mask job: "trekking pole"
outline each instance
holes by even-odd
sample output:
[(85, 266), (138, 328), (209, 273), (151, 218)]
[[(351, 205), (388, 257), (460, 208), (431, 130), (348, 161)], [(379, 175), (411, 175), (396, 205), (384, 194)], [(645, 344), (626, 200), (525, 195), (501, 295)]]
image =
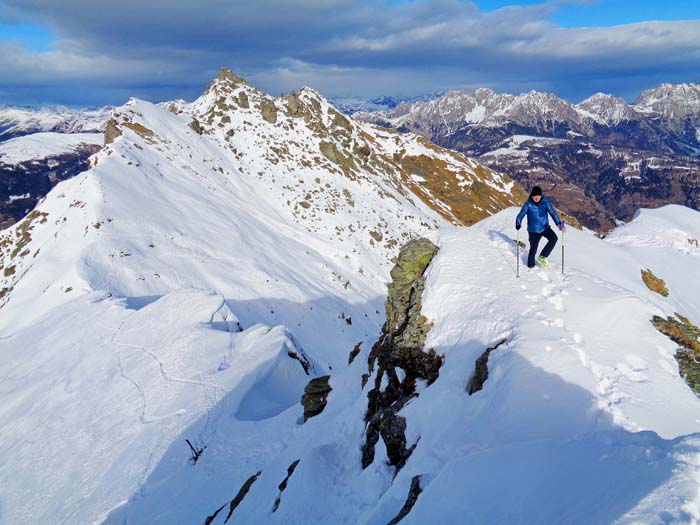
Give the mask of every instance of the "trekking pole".
[(516, 277), (519, 278), (519, 249), (520, 245), (519, 236), (519, 230), (516, 230)]
[(562, 266), (561, 264), (562, 271), (562, 275), (564, 275), (564, 256), (565, 236), (565, 230), (563, 230), (562, 233), (562, 246), (561, 244), (562, 252)]

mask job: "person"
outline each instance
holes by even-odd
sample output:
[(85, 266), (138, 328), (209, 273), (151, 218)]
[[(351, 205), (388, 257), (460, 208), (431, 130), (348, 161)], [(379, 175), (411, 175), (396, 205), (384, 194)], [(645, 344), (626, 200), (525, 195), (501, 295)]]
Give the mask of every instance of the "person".
[(547, 258), (555, 247), (558, 237), (550, 226), (548, 216), (550, 215), (562, 233), (565, 229), (565, 224), (559, 217), (553, 207), (550, 200), (543, 195), (542, 189), (538, 186), (534, 186), (527, 201), (525, 202), (516, 219), (516, 230), (520, 229), (523, 218), (527, 215), (529, 241), (530, 247), (528, 257), (528, 268), (533, 268), (535, 265), (535, 258), (540, 240), (543, 236), (547, 239), (547, 243), (537, 259), (545, 267), (549, 265)]

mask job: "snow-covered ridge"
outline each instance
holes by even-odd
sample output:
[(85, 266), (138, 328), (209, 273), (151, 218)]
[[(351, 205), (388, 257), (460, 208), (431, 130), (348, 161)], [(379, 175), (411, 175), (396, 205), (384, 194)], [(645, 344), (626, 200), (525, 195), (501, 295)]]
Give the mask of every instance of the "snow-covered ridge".
[(15, 164), (32, 160), (38, 160), (75, 151), (85, 145), (102, 145), (104, 140), (104, 133), (70, 133), (40, 132), (15, 138), (0, 143), (0, 163), (9, 164)]
[[(513, 479), (509, 494), (527, 488), (516, 513), (526, 522), (613, 523), (647, 522), (660, 511), (671, 519), (700, 515), (697, 508), (698, 402), (673, 367), (673, 343), (652, 328), (648, 317), (677, 311), (697, 320), (698, 283), (690, 279), (696, 258), (654, 245), (642, 249), (606, 241), (584, 232), (567, 232), (567, 275), (560, 279), (557, 266), (514, 278), (515, 255), (512, 226), (522, 192), (512, 181), (459, 154), (438, 148), (420, 137), (357, 123), (338, 112), (312, 88), (286, 97), (270, 97), (225, 69), (196, 101), (156, 105), (134, 99), (113, 112), (106, 133), (109, 143), (91, 159), (91, 169), (55, 187), (24, 221), (0, 234), (0, 378), (0, 449), (1, 523), (201, 523), (223, 508), (210, 522), (220, 525), (247, 479), (249, 489), (231, 519), (241, 523), (387, 523), (400, 509), (415, 475), (424, 489), (405, 523), (448, 522), (473, 514), (478, 524), (515, 511), (501, 498), (503, 479)], [(363, 471), (360, 460), (369, 390), (367, 358), (385, 320), (383, 309), (392, 261), (402, 243), (426, 235), (441, 248), (427, 275), (423, 314), (433, 323), (426, 345), (445, 356), (439, 378), (430, 386), (417, 382), (419, 395), (405, 406), (407, 446), (418, 445), (396, 478), (380, 445), (374, 462)], [(325, 411), (303, 424), (300, 396), (310, 377), (329, 375), (331, 390)], [(464, 392), (477, 356), (502, 338), (508, 341), (492, 355), (490, 382), (473, 397)], [(651, 267), (668, 281), (671, 297), (654, 296), (639, 281), (639, 267)], [(677, 227), (693, 237), (700, 234), (692, 214)]]
[(0, 141), (9, 138), (40, 132), (75, 133), (102, 132), (109, 115), (114, 108), (110, 106), (100, 108), (72, 109), (60, 106), (36, 108), (25, 108), (5, 106), (0, 106)]

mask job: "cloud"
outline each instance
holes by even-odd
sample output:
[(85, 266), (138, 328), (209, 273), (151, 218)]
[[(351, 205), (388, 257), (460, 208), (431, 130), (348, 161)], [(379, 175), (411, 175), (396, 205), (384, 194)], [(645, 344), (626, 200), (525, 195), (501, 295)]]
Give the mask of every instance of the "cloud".
[(157, 100), (180, 97), (191, 98), (199, 92), (222, 64), (232, 68), (273, 93), (310, 85), (329, 95), (416, 94), (434, 90), (485, 86), (510, 92), (532, 88), (548, 90), (576, 99), (597, 91), (613, 91), (628, 98), (660, 81), (700, 81), (700, 21), (641, 23), (599, 28), (562, 28), (548, 20), (562, 4), (589, 4), (596, 0), (556, 0), (538, 5), (483, 11), (473, 2), (453, 0), (416, 0), (399, 3), (380, 0), (259, 0), (252, 2), (205, 0), (195, 3), (162, 0), (98, 3), (91, 0), (0, 0), (0, 17), (13, 17), (48, 27), (57, 38), (48, 52), (33, 52), (0, 39), (0, 90), (36, 96), (41, 93), (63, 99), (56, 102), (76, 103), (89, 89), (92, 101), (119, 102), (118, 97), (145, 96)]

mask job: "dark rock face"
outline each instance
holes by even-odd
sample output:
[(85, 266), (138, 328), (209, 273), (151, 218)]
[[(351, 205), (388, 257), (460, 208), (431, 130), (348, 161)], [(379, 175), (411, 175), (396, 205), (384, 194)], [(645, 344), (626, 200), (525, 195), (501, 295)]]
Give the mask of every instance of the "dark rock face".
[(396, 525), (407, 516), (415, 504), (422, 490), (420, 483), (421, 479), (421, 475), (417, 475), (412, 478), (407, 498), (403, 506), (397, 515), (393, 519), (389, 521), (387, 525)]
[(466, 390), (470, 396), (482, 389), (484, 384), (488, 378), (488, 360), (492, 351), (496, 349), (504, 343), (505, 343), (506, 339), (502, 339), (493, 347), (487, 348), (481, 356), (475, 361), (475, 369), (467, 385)]
[[(258, 471), (257, 473), (249, 477), (243, 484), (234, 498), (229, 502), (229, 511), (223, 523), (227, 524), (234, 511), (241, 503), (249, 491), (254, 482), (258, 479), (262, 472)], [(226, 506), (226, 503), (220, 507), (211, 515), (206, 517), (203, 525), (210, 525), (215, 520), (217, 516)]]
[(330, 376), (326, 375), (311, 380), (306, 386), (300, 402), (304, 408), (304, 422), (313, 417), (321, 413), (325, 408), (327, 404), (327, 398), (332, 389), (329, 383)]
[(290, 478), (294, 472), (300, 461), (300, 458), (291, 463), (287, 470), (287, 475), (278, 487), (279, 491), (278, 495), (274, 503), (272, 511), (273, 513), (277, 511), (281, 502), (282, 494), (287, 487)]
[(665, 319), (658, 316), (652, 317), (652, 324), (662, 333), (670, 338), (679, 345), (675, 357), (679, 365), (679, 372), (681, 376), (695, 393), (700, 397), (700, 328), (692, 323), (689, 319), (676, 312), (676, 318), (669, 317)]
[(199, 135), (202, 135), (203, 131), (199, 121), (195, 118), (194, 117), (190, 124), (191, 129), (196, 133)]
[[(374, 372), (376, 364), (377, 370), (373, 387), (368, 393), (368, 407), (365, 417), (366, 425), (366, 439), (362, 449), (362, 464), (364, 469), (373, 462), (376, 444), (381, 436), (386, 447), (390, 465), (396, 466), (396, 473), (404, 466), (416, 445), (407, 446), (405, 434), (406, 420), (397, 414), (411, 398), (416, 397), (415, 387), (417, 379), (424, 379), (430, 385), (437, 379), (443, 359), (431, 349), (426, 352), (423, 350), (425, 339), (431, 325), (421, 313), (421, 298), (425, 284), (424, 274), (430, 262), (439, 249), (425, 238), (411, 240), (401, 250), (396, 264), (391, 272), (392, 281), (388, 286), (388, 297), (385, 304), (387, 319), (383, 327), (381, 336), (369, 354), (367, 380)], [(383, 381), (386, 376), (386, 386), (382, 388)]]

